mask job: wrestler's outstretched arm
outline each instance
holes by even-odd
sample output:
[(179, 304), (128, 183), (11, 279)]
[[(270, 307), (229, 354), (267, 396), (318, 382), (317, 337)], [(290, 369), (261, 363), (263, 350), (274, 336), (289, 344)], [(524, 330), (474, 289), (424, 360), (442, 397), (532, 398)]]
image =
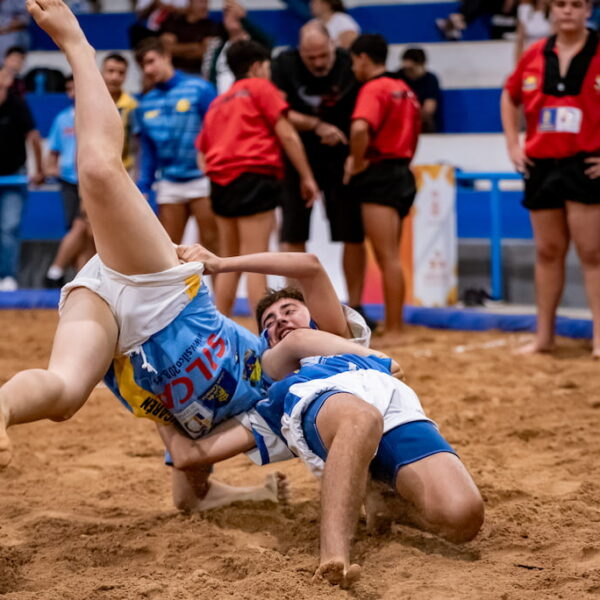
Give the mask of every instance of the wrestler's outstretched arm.
[(352, 337), (344, 312), (329, 276), (316, 256), (308, 253), (290, 253), (270, 252), (223, 258), (214, 255), (197, 243), (192, 246), (179, 246), (177, 250), (179, 258), (187, 262), (198, 261), (205, 263), (205, 273), (238, 272), (250, 272), (276, 275), (297, 280), (311, 315), (321, 330), (347, 338)]
[[(360, 356), (377, 356), (381, 358), (391, 358), (383, 353), (363, 346), (341, 337), (321, 330), (305, 329), (296, 329), (287, 334), (285, 338), (272, 348), (262, 354), (261, 361), (263, 371), (274, 380), (279, 380), (298, 368), (300, 359), (311, 356), (331, 356), (341, 354), (352, 354)], [(401, 368), (395, 360), (391, 359), (391, 374), (395, 377), (401, 377)]]
[(65, 55), (72, 69), (77, 99), (75, 106), (75, 124), (77, 143), (77, 162), (80, 191), (93, 231), (98, 253), (105, 264), (115, 270), (127, 275), (159, 272), (176, 266), (178, 262), (174, 247), (166, 232), (124, 168), (121, 159), (124, 133), (120, 116), (97, 66), (95, 52), (83, 33), (75, 16), (62, 0), (26, 0), (26, 7), (39, 26), (49, 34)]
[(234, 418), (216, 427), (209, 435), (196, 440), (191, 439), (180, 432), (172, 425), (157, 425), (158, 431), (170, 454), (175, 468), (182, 470), (191, 469), (201, 465), (211, 465), (227, 459), (254, 448), (256, 444), (252, 432), (244, 427)]

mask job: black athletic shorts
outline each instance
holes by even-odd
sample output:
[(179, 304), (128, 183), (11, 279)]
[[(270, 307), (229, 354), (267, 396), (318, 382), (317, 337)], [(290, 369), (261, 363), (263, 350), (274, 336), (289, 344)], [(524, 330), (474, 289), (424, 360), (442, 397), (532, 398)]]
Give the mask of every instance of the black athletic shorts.
[(414, 176), (409, 166), (409, 161), (404, 159), (391, 159), (373, 163), (364, 171), (354, 176), (348, 186), (357, 202), (379, 204), (395, 208), (401, 218), (407, 217), (416, 195), (416, 185)]
[(281, 203), (282, 189), (282, 182), (274, 176), (255, 173), (245, 173), (226, 185), (220, 185), (211, 180), (211, 202), (213, 211), (217, 216), (232, 218), (249, 216), (274, 209)]
[(81, 215), (81, 203), (77, 185), (61, 179), (59, 180), (62, 198), (63, 200), (63, 206), (66, 230), (68, 231), (71, 227), (75, 218)]
[[(340, 158), (324, 159), (320, 161), (312, 160), (311, 165), (316, 181), (323, 194), (326, 213), (329, 223), (331, 240), (336, 242), (361, 243), (364, 239), (364, 234), (360, 209), (360, 205), (349, 195), (347, 187), (342, 184), (345, 155)], [(305, 203), (300, 194), (299, 176), (289, 163), (286, 167), (282, 208), (281, 242), (302, 243), (307, 241), (310, 236), (310, 226), (311, 208), (306, 208)]]
[(524, 207), (530, 210), (551, 209), (564, 208), (566, 200), (587, 204), (600, 204), (600, 179), (591, 179), (584, 172), (590, 165), (583, 161), (591, 155), (581, 153), (571, 157), (560, 159), (532, 159), (534, 165), (528, 168), (528, 174), (525, 179), (525, 195), (522, 203)]

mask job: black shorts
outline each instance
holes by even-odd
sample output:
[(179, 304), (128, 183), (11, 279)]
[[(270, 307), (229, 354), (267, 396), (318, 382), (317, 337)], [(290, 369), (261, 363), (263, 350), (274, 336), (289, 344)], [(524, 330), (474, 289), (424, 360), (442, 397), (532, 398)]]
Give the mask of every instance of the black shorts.
[(409, 166), (409, 161), (404, 159), (391, 159), (373, 163), (364, 171), (354, 176), (348, 186), (357, 202), (378, 204), (387, 206), (396, 209), (401, 219), (407, 216), (416, 196), (416, 185), (414, 176)]
[(213, 211), (217, 216), (232, 218), (249, 216), (275, 209), (281, 203), (282, 189), (282, 182), (274, 176), (255, 173), (244, 173), (228, 184), (220, 185), (211, 180), (211, 202)]
[(65, 225), (67, 232), (71, 227), (76, 216), (80, 216), (81, 206), (80, 198), (77, 185), (61, 179), (59, 180), (62, 198), (63, 200), (63, 205), (65, 220)]
[[(323, 194), (326, 213), (329, 223), (331, 240), (336, 242), (361, 243), (364, 239), (364, 234), (359, 204), (349, 196), (347, 187), (342, 184), (344, 161), (344, 155), (340, 158), (311, 162), (311, 166), (318, 185)], [(300, 193), (299, 177), (291, 165), (287, 165), (282, 207), (281, 241), (289, 243), (304, 243), (310, 238), (310, 225), (311, 209), (306, 207)]]
[(600, 204), (600, 179), (591, 179), (584, 172), (590, 166), (583, 161), (591, 155), (581, 153), (571, 157), (560, 159), (532, 159), (534, 165), (528, 168), (528, 174), (525, 179), (525, 195), (522, 203), (524, 207), (530, 210), (553, 209), (564, 208), (566, 200), (587, 204)]

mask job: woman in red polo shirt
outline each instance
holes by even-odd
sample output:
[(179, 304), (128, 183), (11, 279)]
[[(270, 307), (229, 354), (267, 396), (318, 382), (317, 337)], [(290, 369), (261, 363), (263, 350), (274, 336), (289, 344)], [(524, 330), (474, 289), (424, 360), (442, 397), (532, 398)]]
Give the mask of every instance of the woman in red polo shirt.
[[(501, 102), (502, 120), (509, 154), (516, 168), (525, 175), (525, 197), (523, 203), (530, 211), (536, 249), (535, 283), (538, 316), (536, 339), (521, 350), (527, 353), (552, 351), (554, 344), (554, 327), (556, 311), (564, 285), (566, 253), (572, 237), (582, 264), (587, 294), (593, 318), (593, 356), (600, 359), (600, 46), (598, 34), (585, 28), (592, 6), (591, 0), (551, 0), (551, 14), (556, 34), (533, 45), (526, 51), (506, 83)], [(526, 121), (525, 146), (521, 146), (519, 139), (520, 117), (518, 107), (523, 104)]]

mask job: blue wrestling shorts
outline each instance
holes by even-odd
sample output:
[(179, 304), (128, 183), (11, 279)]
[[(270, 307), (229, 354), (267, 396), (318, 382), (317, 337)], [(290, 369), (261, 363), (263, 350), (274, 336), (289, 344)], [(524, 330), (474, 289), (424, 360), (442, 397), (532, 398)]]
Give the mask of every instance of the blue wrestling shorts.
[[(395, 487), (396, 476), (401, 467), (413, 463), (436, 453), (446, 452), (458, 455), (452, 447), (442, 436), (435, 425), (429, 421), (413, 421), (396, 427), (387, 432), (383, 435), (376, 454), (370, 465), (371, 474), (374, 479)], [(317, 415), (325, 402), (329, 397), (340, 392), (334, 391), (328, 391), (319, 396), (309, 407), (303, 416), (302, 426), (305, 439), (311, 451), (325, 461), (327, 457), (327, 450), (323, 443), (316, 426)]]

